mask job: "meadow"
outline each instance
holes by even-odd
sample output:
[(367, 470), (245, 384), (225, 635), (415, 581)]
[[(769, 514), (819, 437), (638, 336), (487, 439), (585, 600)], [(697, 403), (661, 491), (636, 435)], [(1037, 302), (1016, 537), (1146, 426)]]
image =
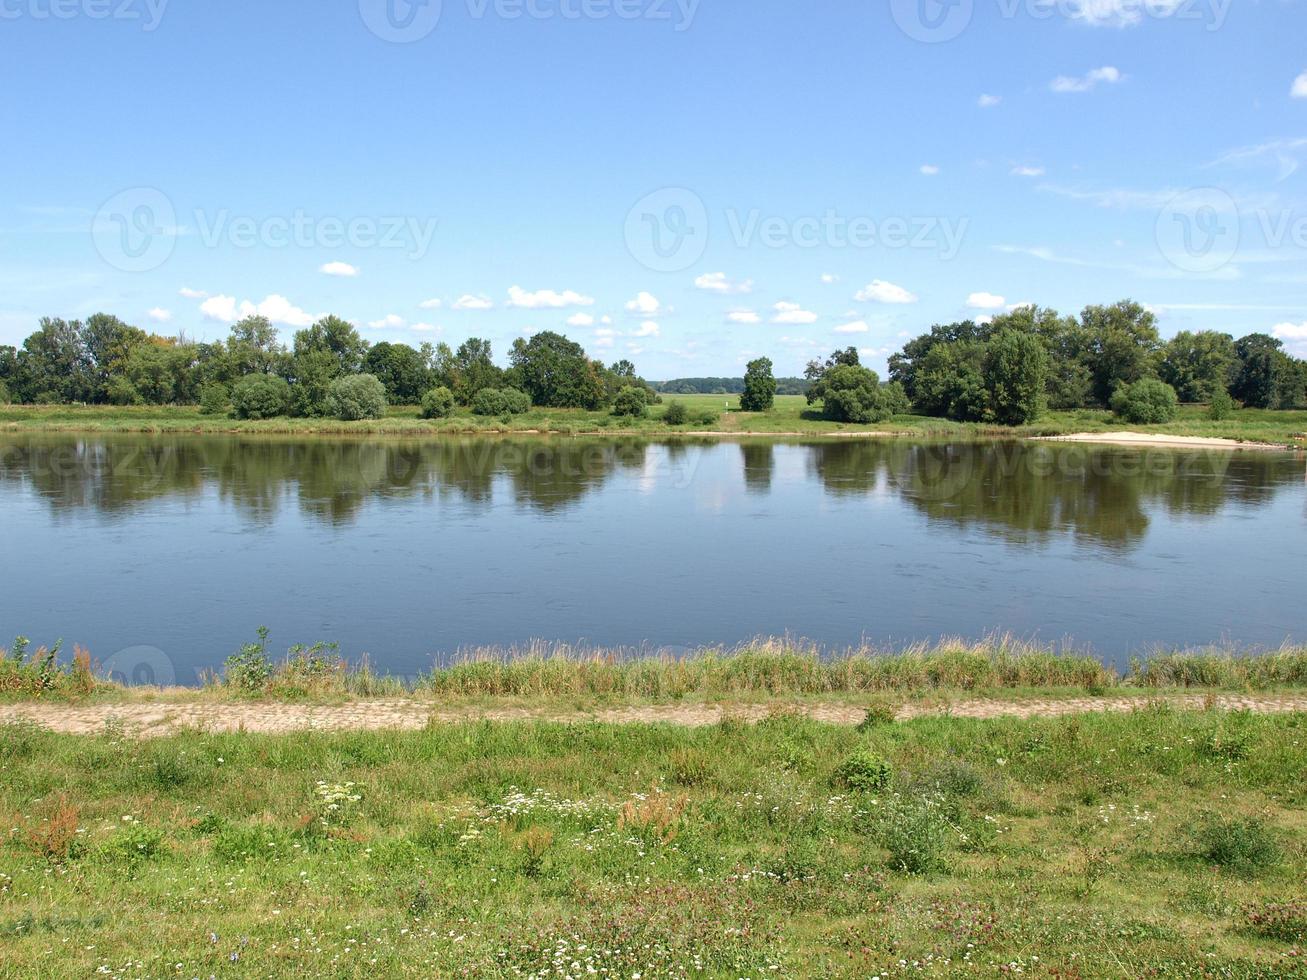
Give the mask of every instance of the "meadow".
[[(1049, 435), (1138, 431), (1163, 435), (1218, 437), (1307, 448), (1307, 411), (1236, 409), (1228, 419), (1212, 421), (1203, 406), (1184, 405), (1173, 422), (1155, 425), (1129, 425), (1105, 409), (1049, 412), (1030, 425), (1013, 428), (956, 422), (918, 415), (899, 415), (884, 423), (861, 425), (828, 421), (801, 396), (777, 396), (774, 409), (766, 413), (740, 412), (736, 395), (672, 395), (643, 419), (617, 418), (603, 411), (534, 408), (525, 414), (500, 418), (477, 417), (462, 408), (451, 418), (432, 421), (422, 420), (416, 407), (392, 406), (384, 419), (356, 422), (306, 418), (282, 418), (252, 421), (202, 414), (197, 407), (33, 406), (0, 406), (0, 431), (259, 433), (304, 434), (483, 434), (534, 432), (561, 434), (658, 435), (706, 433), (734, 435), (834, 435), (861, 432), (878, 432), (925, 437), (978, 438), (1018, 438)], [(682, 426), (667, 425), (660, 417), (672, 400), (685, 404), (690, 420)]]
[(0, 974), (17, 977), (474, 976), (766, 977), (807, 976), (1285, 977), (1307, 975), (1307, 782), (1307, 716), (1173, 710), (1159, 702), (1128, 713), (1016, 721), (937, 718), (895, 723), (873, 709), (859, 728), (826, 726), (779, 709), (754, 726), (729, 718), (715, 726), (494, 723), (435, 725), (410, 733), (182, 734), (143, 743), (110, 726), (93, 737), (60, 736), (22, 725), (0, 729)]

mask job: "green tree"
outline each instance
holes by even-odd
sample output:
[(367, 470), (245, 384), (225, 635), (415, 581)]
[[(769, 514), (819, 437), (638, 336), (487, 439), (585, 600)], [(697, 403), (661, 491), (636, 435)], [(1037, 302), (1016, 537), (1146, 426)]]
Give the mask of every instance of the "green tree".
[(233, 414), (240, 419), (266, 419), (286, 414), (290, 399), (290, 389), (286, 380), (278, 376), (263, 374), (251, 374), (239, 380), (231, 392)]
[(93, 362), (85, 344), (80, 322), (55, 318), (43, 318), (37, 331), (26, 339), (18, 356), (18, 370), (23, 382), (23, 400), (29, 402), (64, 403), (92, 401), (96, 393)]
[(773, 374), (773, 364), (769, 358), (757, 358), (747, 365), (744, 381), (744, 390), (740, 397), (740, 407), (744, 412), (766, 412), (771, 410), (774, 404), (777, 384)]
[(1232, 395), (1247, 406), (1257, 408), (1274, 408), (1291, 407), (1298, 402), (1299, 374), (1293, 359), (1283, 351), (1282, 341), (1265, 334), (1252, 334), (1239, 339), (1235, 344), (1235, 351), (1238, 362), (1230, 389)]
[(300, 417), (322, 417), (329, 413), (327, 399), (331, 384), (339, 375), (339, 360), (328, 350), (305, 350), (292, 356), (287, 367), (288, 380), (291, 384), (291, 399), (289, 407), (291, 414)]
[(519, 338), (514, 344), (510, 356), (511, 366), (509, 380), (530, 396), (532, 403), (540, 406), (597, 409), (607, 402), (607, 393), (601, 366), (590, 360), (580, 345), (555, 332), (544, 331), (527, 340)]
[(1003, 425), (1020, 425), (1034, 420), (1042, 411), (1046, 403), (1046, 385), (1048, 356), (1043, 343), (1037, 335), (1009, 329), (998, 334), (986, 344), (983, 369), (987, 395), (986, 415), (988, 419)]
[(452, 353), (447, 345), (443, 344), (438, 348), (436, 373), (453, 392), (460, 404), (471, 405), (480, 390), (500, 387), (504, 380), (504, 371), (493, 362), (491, 341), (473, 337), (461, 344), (456, 353)]
[(364, 359), (364, 370), (377, 377), (385, 388), (388, 401), (392, 404), (417, 404), (425, 391), (429, 388), (432, 374), (428, 358), (421, 352), (405, 344), (394, 344), (384, 341), (371, 346)]
[(473, 401), (472, 410), (474, 414), (481, 416), (501, 416), (515, 414), (523, 414), (529, 410), (531, 405), (529, 397), (522, 391), (510, 388), (487, 388), (479, 391)]
[(614, 401), (612, 412), (614, 416), (622, 417), (641, 418), (647, 416), (647, 396), (643, 389), (633, 386), (626, 386), (619, 391)]
[(1087, 306), (1081, 314), (1081, 325), (1086, 335), (1088, 361), (1092, 379), (1092, 393), (1099, 403), (1106, 405), (1119, 386), (1132, 383), (1152, 374), (1154, 361), (1161, 347), (1155, 316), (1138, 303), (1126, 300), (1110, 306)]
[(385, 387), (378, 378), (370, 374), (364, 373), (340, 377), (334, 380), (329, 387), (326, 402), (327, 411), (332, 417), (346, 421), (384, 418), (387, 404)]
[(440, 386), (427, 391), (422, 398), (422, 417), (426, 419), (439, 419), (449, 417), (454, 412), (455, 397), (448, 387)]
[(883, 421), (908, 409), (907, 400), (900, 384), (894, 381), (883, 385), (875, 371), (856, 365), (837, 364), (823, 372), (809, 393), (813, 400), (822, 402), (824, 417), (836, 421), (865, 424)]
[(1218, 391), (1227, 391), (1238, 360), (1233, 339), (1230, 335), (1209, 331), (1194, 332), (1182, 331), (1164, 345), (1158, 365), (1159, 377), (1174, 388), (1182, 402), (1209, 402)]
[(1145, 378), (1128, 385), (1124, 385), (1112, 396), (1111, 403), (1112, 410), (1126, 421), (1135, 424), (1159, 424), (1173, 420), (1178, 411), (1178, 398), (1174, 388), (1157, 378)]
[(337, 366), (334, 377), (361, 373), (369, 344), (362, 339), (353, 325), (336, 316), (327, 316), (305, 329), (297, 332), (294, 338), (293, 351), (296, 357), (310, 353), (322, 352), (330, 354), (336, 360)]

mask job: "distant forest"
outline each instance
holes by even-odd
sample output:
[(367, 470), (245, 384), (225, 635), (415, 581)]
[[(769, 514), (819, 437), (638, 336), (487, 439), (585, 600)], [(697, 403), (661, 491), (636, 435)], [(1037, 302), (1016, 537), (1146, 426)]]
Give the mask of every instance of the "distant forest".
[[(662, 382), (653, 382), (652, 385), (657, 392), (665, 394), (741, 394), (744, 389), (744, 378), (703, 377), (678, 379)], [(776, 378), (778, 395), (806, 395), (810, 386), (810, 381), (802, 378)]]

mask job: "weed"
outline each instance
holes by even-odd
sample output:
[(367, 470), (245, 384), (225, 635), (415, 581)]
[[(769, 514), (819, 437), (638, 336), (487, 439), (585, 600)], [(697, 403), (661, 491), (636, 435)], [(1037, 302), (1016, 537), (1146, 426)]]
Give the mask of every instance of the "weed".
[(883, 759), (869, 752), (860, 751), (844, 760), (838, 767), (833, 775), (835, 785), (857, 792), (875, 792), (885, 789), (889, 784), (892, 774), (891, 766)]
[(1281, 854), (1273, 833), (1262, 820), (1255, 818), (1228, 820), (1210, 816), (1197, 831), (1198, 854), (1206, 861), (1240, 875), (1250, 876), (1279, 862)]

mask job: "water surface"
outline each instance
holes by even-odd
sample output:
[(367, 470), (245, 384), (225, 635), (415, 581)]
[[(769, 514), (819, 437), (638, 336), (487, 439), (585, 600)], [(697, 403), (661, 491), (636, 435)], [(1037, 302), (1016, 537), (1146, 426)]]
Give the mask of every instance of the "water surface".
[(789, 633), (836, 648), (866, 639), (881, 645), (1002, 630), (1052, 642), (1070, 638), (1116, 663), (1155, 644), (1242, 643), (1268, 645), (1307, 635), (1307, 501), (1302, 457), (1287, 453), (1189, 452), (1010, 443), (953, 444), (871, 440), (700, 442), (481, 439), (412, 441), (176, 436), (0, 436), (0, 634), (80, 643), (130, 677), (169, 671), (190, 684), (266, 623), (275, 647), (331, 639), (352, 659), (367, 651), (381, 669), (410, 675), (468, 646), (522, 644), (533, 639), (677, 649)]

